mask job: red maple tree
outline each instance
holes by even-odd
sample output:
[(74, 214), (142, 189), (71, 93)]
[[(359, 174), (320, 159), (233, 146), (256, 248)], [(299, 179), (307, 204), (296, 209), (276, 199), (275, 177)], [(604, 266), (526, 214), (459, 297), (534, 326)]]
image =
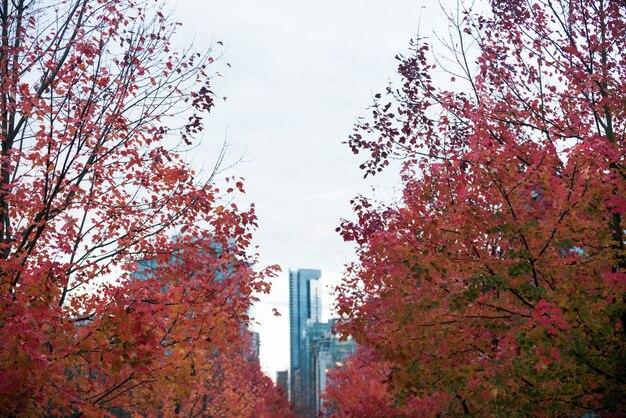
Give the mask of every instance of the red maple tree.
[(175, 413), (185, 416), (240, 417), (257, 417), (264, 418), (283, 417), (288, 418), (293, 416), (290, 405), (284, 392), (276, 387), (270, 379), (262, 373), (259, 363), (246, 347), (238, 347), (231, 345), (228, 349), (213, 352), (203, 363), (196, 366), (197, 370), (204, 369), (204, 373), (212, 378), (204, 380), (201, 385), (189, 386), (190, 392), (183, 403), (176, 404), (169, 402), (175, 406), (164, 412), (166, 416)]
[[(102, 415), (114, 410), (152, 414), (184, 401), (192, 385), (200, 385), (212, 376), (193, 370), (213, 354), (241, 345), (243, 325), (249, 320), (246, 312), (255, 292), (269, 291), (265, 280), (274, 270), (252, 271), (255, 258), (247, 249), (256, 223), (255, 209), (241, 210), (229, 202), (236, 191), (244, 192), (242, 182), (231, 178), (232, 187), (217, 188), (211, 176), (196, 173), (185, 163), (183, 152), (203, 127), (203, 115), (214, 106), (207, 65), (212, 62), (211, 52), (175, 51), (169, 44), (177, 25), (168, 21), (159, 1), (105, 0), (0, 1), (0, 296), (0, 416)], [(153, 261), (154, 271), (138, 273), (140, 260)]]
[[(382, 170), (391, 158), (403, 158), (403, 196), (400, 205), (384, 206), (359, 196), (353, 203), (359, 220), (341, 223), (344, 239), (358, 243), (359, 262), (349, 266), (344, 282), (338, 288), (338, 307), (345, 320), (342, 328), (391, 367), (389, 391), (398, 399), (409, 397), (436, 401), (435, 409), (412, 411), (415, 415), (548, 416), (595, 411), (606, 415), (625, 412), (626, 255), (623, 218), (626, 207), (626, 56), (626, 5), (616, 1), (537, 0), (526, 2), (493, 0), (491, 15), (481, 15), (466, 10), (451, 20), (454, 37), (445, 45), (453, 58), (438, 64), (429, 58), (430, 47), (422, 38), (413, 44), (412, 55), (400, 58), (401, 89), (389, 88), (390, 101), (374, 104), (372, 121), (359, 124), (349, 142), (354, 152), (368, 152), (370, 157), (361, 167), (370, 175)], [(445, 73), (449, 84), (435, 82)]]
[(425, 399), (412, 395), (406, 396), (401, 399), (395, 396), (390, 386), (392, 366), (390, 362), (378, 359), (373, 351), (360, 346), (356, 353), (347, 359), (342, 366), (332, 369), (328, 372), (329, 384), (323, 393), (324, 407), (324, 416), (329, 416), (333, 418), (348, 417), (398, 417), (415, 415), (416, 410), (423, 416), (436, 415), (437, 396), (441, 394), (436, 393)]

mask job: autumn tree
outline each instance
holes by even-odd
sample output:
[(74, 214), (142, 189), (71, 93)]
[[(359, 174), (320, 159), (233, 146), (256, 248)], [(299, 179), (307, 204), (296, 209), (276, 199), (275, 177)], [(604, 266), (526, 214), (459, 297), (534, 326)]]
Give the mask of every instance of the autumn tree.
[(274, 385), (271, 379), (262, 373), (258, 360), (245, 345), (236, 345), (211, 353), (202, 364), (196, 365), (198, 374), (204, 369), (204, 374), (212, 378), (204, 380), (200, 385), (190, 387), (190, 392), (183, 402), (177, 404), (166, 412), (165, 416), (176, 413), (183, 416), (240, 417), (253, 417), (266, 418), (283, 417), (288, 418), (293, 416), (286, 395)]
[[(0, 416), (102, 415), (114, 410), (150, 414), (163, 407), (163, 396), (180, 403), (193, 385), (209, 378), (193, 371), (200, 360), (241, 340), (241, 328), (248, 320), (246, 313), (254, 292), (269, 289), (264, 279), (272, 270), (256, 273), (251, 269), (256, 257), (247, 250), (256, 219), (253, 209), (241, 210), (224, 198), (244, 189), (241, 181), (234, 179), (222, 189), (216, 186), (210, 173), (195, 173), (185, 161), (183, 152), (203, 129), (203, 116), (213, 107), (209, 67), (212, 51), (175, 50), (169, 45), (177, 25), (169, 21), (159, 1), (107, 0), (7, 0), (0, 2), (0, 142)], [(152, 272), (139, 272), (141, 260), (152, 262)]]
[(389, 390), (396, 398), (417, 397), (435, 409), (413, 411), (413, 415), (530, 416), (568, 416), (593, 411), (606, 416), (625, 412), (626, 362), (626, 290), (624, 234), (626, 158), (626, 4), (618, 1), (541, 0), (521, 1), (492, 0), (490, 14), (482, 15), (463, 9), (451, 17), (451, 40), (437, 47), (437, 56), (423, 37), (413, 43), (410, 56), (399, 56), (402, 86), (388, 88), (388, 101), (381, 97), (373, 107), (373, 119), (359, 124), (348, 142), (354, 152), (365, 152), (369, 158), (361, 165), (368, 175), (382, 170), (392, 158), (401, 158), (404, 190), (400, 204), (384, 206), (361, 196), (353, 201), (358, 220), (342, 222), (341, 231), (345, 239), (358, 245), (359, 262), (349, 266), (344, 282), (338, 287), (338, 307), (344, 318), (343, 330), (390, 364)]
[(360, 347), (355, 354), (347, 358), (342, 366), (331, 369), (328, 373), (329, 383), (322, 396), (324, 403), (324, 415), (332, 418), (353, 417), (392, 417), (409, 416), (415, 411), (420, 411), (421, 415), (426, 416), (435, 412), (436, 403), (422, 400), (412, 395), (400, 399), (393, 394), (389, 386), (391, 371), (391, 363), (377, 358), (374, 352), (364, 347)]

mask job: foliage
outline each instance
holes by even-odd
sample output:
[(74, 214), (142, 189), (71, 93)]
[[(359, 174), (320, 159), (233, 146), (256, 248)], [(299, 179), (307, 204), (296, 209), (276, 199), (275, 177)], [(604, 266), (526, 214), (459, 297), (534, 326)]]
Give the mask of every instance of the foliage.
[(264, 418), (283, 417), (287, 418), (293, 416), (286, 395), (274, 385), (270, 378), (262, 373), (258, 361), (245, 350), (235, 350), (231, 348), (214, 353), (202, 363), (196, 366), (196, 371), (210, 377), (197, 386), (190, 386), (191, 391), (181, 403), (170, 402), (170, 409), (163, 411), (166, 416), (174, 414), (185, 416), (238, 417), (255, 417)]
[(341, 223), (343, 237), (358, 244), (359, 262), (349, 266), (344, 282), (338, 288), (338, 307), (344, 318), (342, 329), (391, 366), (389, 392), (397, 399), (415, 396), (438, 401), (433, 413), (418, 409), (411, 415), (556, 416), (594, 411), (606, 415), (623, 413), (626, 383), (625, 332), (626, 252), (624, 247), (626, 82), (626, 5), (616, 1), (539, 0), (524, 2), (491, 0), (492, 15), (479, 15), (466, 10), (450, 22), (454, 35), (447, 47), (455, 66), (444, 67), (449, 82), (434, 83), (443, 75), (429, 57), (430, 46), (421, 38), (413, 44), (412, 56), (400, 56), (401, 89), (388, 88), (389, 103), (375, 102), (372, 121), (359, 124), (349, 143), (355, 153), (365, 151), (370, 157), (362, 166), (368, 175), (382, 170), (392, 158), (403, 158), (404, 193), (400, 205), (384, 207), (361, 197), (353, 201), (358, 221)]
[(413, 395), (400, 400), (393, 396), (389, 385), (391, 373), (391, 366), (389, 362), (377, 359), (373, 352), (365, 348), (361, 348), (341, 367), (330, 370), (328, 376), (330, 382), (323, 395), (326, 415), (334, 418), (347, 417), (389, 417), (408, 416), (418, 409), (425, 416), (436, 412), (431, 408), (436, 405), (436, 401), (432, 399), (422, 399)]
[[(0, 298), (0, 416), (101, 415), (114, 410), (151, 414), (169, 399), (183, 399), (193, 387), (212, 377), (193, 370), (208, 357), (242, 344), (242, 327), (248, 320), (246, 313), (254, 292), (269, 290), (265, 278), (274, 271), (252, 272), (255, 257), (247, 249), (256, 220), (253, 208), (243, 211), (227, 202), (237, 190), (243, 192), (242, 182), (232, 179), (233, 186), (222, 192), (209, 177), (203, 179), (186, 164), (181, 153), (202, 130), (203, 115), (214, 106), (207, 66), (212, 62), (211, 52), (175, 51), (169, 45), (177, 25), (169, 22), (158, 1), (106, 0), (15, 0), (0, 3), (1, 36), (0, 43)], [(152, 260), (154, 271), (137, 274), (139, 260)]]

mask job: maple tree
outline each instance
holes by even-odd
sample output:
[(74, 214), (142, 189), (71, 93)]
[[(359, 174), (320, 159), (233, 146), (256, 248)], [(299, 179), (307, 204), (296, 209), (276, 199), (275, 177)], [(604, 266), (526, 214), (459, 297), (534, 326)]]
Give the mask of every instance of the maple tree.
[[(178, 25), (169, 21), (159, 1), (108, 0), (0, 1), (0, 141), (0, 416), (104, 415), (120, 410), (150, 415), (186, 400), (191, 388), (212, 378), (201, 365), (217, 353), (231, 352), (245, 341), (242, 329), (249, 320), (246, 312), (256, 293), (270, 290), (266, 278), (274, 273), (273, 267), (256, 273), (252, 268), (257, 258), (248, 249), (256, 220), (254, 209), (241, 210), (230, 201), (234, 193), (243, 192), (242, 181), (232, 178), (222, 190), (213, 182), (215, 172), (207, 176), (194, 172), (184, 160), (184, 150), (203, 129), (203, 116), (214, 106), (208, 66), (213, 60), (211, 51), (175, 50), (169, 43)], [(251, 373), (262, 387), (267, 384), (255, 373)]]
[(262, 373), (259, 363), (252, 355), (251, 351), (238, 347), (234, 351), (232, 345), (229, 349), (213, 353), (199, 368), (206, 368), (206, 374), (212, 377), (204, 381), (202, 385), (193, 387), (183, 404), (179, 404), (165, 412), (180, 414), (184, 416), (214, 416), (261, 417), (265, 418), (293, 416), (286, 395), (274, 385), (270, 378)]
[(391, 363), (377, 358), (375, 353), (361, 346), (342, 366), (331, 369), (328, 373), (329, 384), (326, 388), (322, 396), (324, 403), (324, 416), (329, 416), (334, 418), (347, 417), (390, 417), (409, 416), (415, 411), (419, 410), (422, 416), (431, 415), (437, 411), (432, 409), (428, 405), (437, 405), (433, 402), (425, 401), (414, 396), (405, 397), (401, 402), (393, 395), (389, 385), (389, 379), (391, 371)]
[(488, 16), (464, 10), (451, 18), (452, 40), (437, 48), (447, 48), (450, 59), (436, 61), (425, 38), (413, 43), (411, 56), (398, 56), (402, 87), (388, 89), (388, 103), (379, 96), (373, 107), (373, 120), (360, 123), (348, 142), (354, 152), (365, 152), (369, 157), (362, 166), (368, 176), (384, 169), (392, 158), (402, 159), (403, 196), (399, 205), (382, 205), (361, 196), (353, 201), (357, 221), (343, 221), (340, 229), (345, 239), (358, 245), (359, 262), (349, 266), (343, 283), (337, 288), (337, 306), (344, 319), (341, 329), (390, 365), (388, 391), (398, 400), (417, 397), (430, 409), (415, 408), (410, 415), (553, 416), (595, 412), (608, 416), (625, 412), (626, 375), (626, 258), (623, 216), (626, 208), (626, 55), (626, 4), (617, 1), (535, 0), (526, 2), (493, 0)]

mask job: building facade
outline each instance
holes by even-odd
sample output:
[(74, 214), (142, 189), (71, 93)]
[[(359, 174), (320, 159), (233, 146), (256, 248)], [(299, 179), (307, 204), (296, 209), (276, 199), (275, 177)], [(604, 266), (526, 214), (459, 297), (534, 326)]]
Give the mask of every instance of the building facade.
[(276, 385), (283, 393), (285, 397), (287, 397), (289, 385), (288, 387), (288, 370), (283, 370), (285, 371), (277, 371), (276, 376)]
[(319, 285), (319, 280), (321, 276), (321, 271), (312, 269), (299, 269), (294, 271), (289, 271), (290, 313), (290, 385), (289, 398), (295, 410), (302, 402), (302, 393), (300, 390), (302, 378), (302, 373), (300, 361), (302, 357), (303, 341), (304, 334), (308, 322), (320, 322), (321, 304)]
[[(321, 396), (327, 386), (327, 372), (331, 369), (341, 365), (345, 358), (356, 350), (356, 346), (351, 337), (343, 340), (332, 331), (337, 319), (326, 322), (321, 322), (321, 298), (319, 281), (321, 274), (320, 270), (304, 269), (289, 272), (290, 283), (290, 355), (289, 398), (296, 416), (305, 418), (312, 417), (317, 417), (319, 412), (323, 412)], [(285, 377), (277, 375), (277, 381), (285, 382)]]
[(326, 388), (328, 371), (336, 367), (340, 367), (348, 356), (356, 352), (356, 345), (350, 337), (342, 341), (339, 335), (333, 332), (337, 319), (332, 319), (328, 322), (310, 322), (304, 332), (303, 347), (301, 354), (301, 381), (302, 403), (300, 409), (296, 411), (300, 417), (317, 417), (319, 413), (323, 412), (322, 395)]
[(309, 321), (303, 335), (300, 363), (300, 403), (296, 411), (297, 415), (303, 417), (317, 417), (317, 407), (319, 395), (317, 380), (317, 370), (319, 367), (320, 355), (330, 351), (328, 342), (330, 341), (331, 335), (330, 323), (326, 322)]

